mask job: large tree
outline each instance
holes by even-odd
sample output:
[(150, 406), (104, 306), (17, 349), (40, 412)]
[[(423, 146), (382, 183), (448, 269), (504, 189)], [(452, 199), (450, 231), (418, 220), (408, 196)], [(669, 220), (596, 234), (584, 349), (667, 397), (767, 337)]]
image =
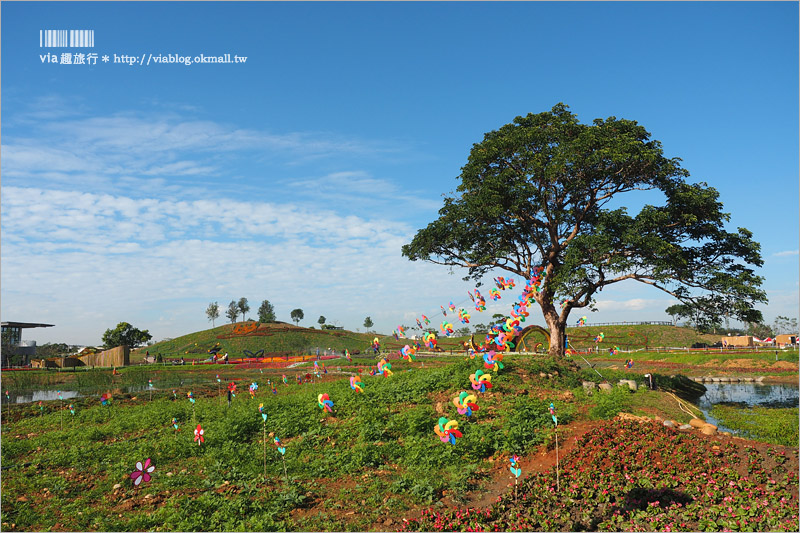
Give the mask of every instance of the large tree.
[[(743, 321), (760, 321), (762, 315), (753, 305), (767, 301), (752, 267), (762, 265), (759, 246), (747, 229), (725, 230), (729, 215), (723, 211), (717, 190), (704, 183), (687, 183), (688, 172), (681, 167), (679, 158), (664, 158), (660, 142), (635, 121), (612, 117), (583, 124), (561, 103), (550, 111), (516, 118), (513, 122), (487, 134), (474, 146), (461, 173), (456, 195), (446, 197), (439, 218), (420, 231), (401, 251), (411, 260), (427, 260), (437, 264), (468, 268), (467, 279), (479, 280), (488, 272), (499, 269), (529, 279), (539, 266), (545, 275), (535, 299), (551, 332), (550, 356), (562, 356), (564, 332), (572, 309), (592, 307), (595, 294), (607, 286), (632, 279), (664, 291), (696, 311), (701, 323), (713, 323), (726, 312)], [(659, 190), (663, 205), (646, 205), (633, 216), (624, 207), (630, 193)], [(645, 200), (656, 199), (652, 192)]]
[(152, 337), (147, 330), (140, 330), (134, 327), (130, 324), (126, 322), (119, 322), (115, 329), (107, 329), (103, 335), (102, 340), (105, 347), (112, 348), (125, 345), (133, 348), (148, 342)]

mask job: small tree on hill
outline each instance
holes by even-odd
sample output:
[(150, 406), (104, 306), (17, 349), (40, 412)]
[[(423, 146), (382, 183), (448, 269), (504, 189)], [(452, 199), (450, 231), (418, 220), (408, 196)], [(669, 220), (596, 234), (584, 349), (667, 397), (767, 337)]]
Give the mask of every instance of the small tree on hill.
[(318, 320), (318, 324), (319, 322), (320, 326), (324, 326), (324, 325), (326, 322), (326, 317), (322, 316), (320, 316)]
[(226, 312), (226, 317), (232, 322), (230, 323), (235, 323), (240, 311), (238, 305), (236, 301), (231, 301)]
[(366, 331), (370, 331), (374, 324), (371, 318), (372, 317), (367, 316), (363, 324), (366, 329)]
[(242, 315), (243, 321), (246, 319), (246, 313), (250, 311), (250, 309), (247, 298), (243, 297), (238, 300), (237, 306)]
[(209, 304), (206, 313), (208, 320), (212, 321), (212, 328), (214, 327), (214, 323), (215, 319), (219, 318), (220, 314), (219, 313), (219, 306), (217, 302), (213, 302)]
[(297, 324), (295, 325), (299, 325), (299, 321), (300, 321), (304, 318), (304, 314), (302, 310), (298, 308), (291, 311), (290, 315), (292, 320)]
[(258, 310), (259, 322), (264, 323), (272, 323), (276, 321), (275, 311), (273, 305), (267, 300), (263, 300)]
[(119, 322), (115, 329), (107, 329), (103, 335), (102, 340), (105, 347), (110, 348), (121, 346), (127, 346), (134, 348), (140, 345), (144, 344), (152, 338), (148, 330), (140, 330), (134, 327), (130, 324), (126, 322)]

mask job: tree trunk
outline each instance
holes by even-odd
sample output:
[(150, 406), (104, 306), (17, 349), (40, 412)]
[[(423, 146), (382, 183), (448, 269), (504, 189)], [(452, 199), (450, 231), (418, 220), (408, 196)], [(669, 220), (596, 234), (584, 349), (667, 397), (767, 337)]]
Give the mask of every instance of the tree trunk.
[(550, 305), (548, 309), (543, 309), (543, 314), (549, 329), (550, 337), (550, 343), (548, 351), (548, 355), (556, 359), (560, 359), (564, 357), (564, 344), (565, 338), (566, 322), (562, 322), (555, 310), (554, 306)]

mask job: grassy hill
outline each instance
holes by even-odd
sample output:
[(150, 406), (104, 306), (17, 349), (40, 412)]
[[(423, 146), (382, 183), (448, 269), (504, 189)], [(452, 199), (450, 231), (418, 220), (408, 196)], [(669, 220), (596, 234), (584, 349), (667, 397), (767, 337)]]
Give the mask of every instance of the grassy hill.
[[(313, 353), (318, 346), (321, 351), (331, 348), (339, 352), (346, 349), (353, 353), (357, 351), (364, 352), (369, 349), (373, 339), (377, 336), (384, 351), (396, 351), (412, 341), (373, 333), (359, 333), (343, 330), (324, 330), (300, 327), (285, 323), (260, 324), (252, 322), (227, 324), (164, 341), (133, 351), (131, 355), (132, 362), (139, 362), (147, 351), (152, 355), (160, 354), (166, 358), (204, 359), (208, 357), (208, 350), (219, 344), (222, 353), (228, 352), (231, 357), (242, 357), (245, 351), (255, 353), (263, 349), (265, 355), (284, 355), (288, 353)], [(616, 345), (625, 350), (659, 346), (683, 347), (698, 342), (714, 343), (720, 339), (720, 335), (703, 335), (688, 328), (654, 325), (627, 326), (592, 326), (568, 328), (567, 333), (573, 346), (580, 349), (595, 345), (594, 338), (602, 332), (604, 336), (601, 348), (609, 348)], [(438, 346), (446, 351), (459, 351), (467, 337), (438, 338)], [(483, 335), (475, 334), (476, 340), (481, 340)]]

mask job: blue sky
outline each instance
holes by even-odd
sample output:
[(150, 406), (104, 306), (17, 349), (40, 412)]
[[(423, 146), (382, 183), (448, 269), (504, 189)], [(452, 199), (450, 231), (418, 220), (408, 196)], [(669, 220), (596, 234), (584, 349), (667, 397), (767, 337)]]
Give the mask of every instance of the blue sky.
[[(162, 339), (209, 327), (204, 311), (209, 303), (248, 297), (253, 314), (263, 299), (273, 302), (279, 319), (288, 321), (291, 309), (304, 309), (304, 325), (315, 325), (320, 315), (347, 329), (362, 329), (367, 315), (384, 334), (424, 313), (432, 318), (441, 304), (464, 302), (471, 286), (446, 268), (402, 259), (399, 248), (436, 217), (444, 195), (453, 191), (472, 144), (520, 115), (545, 111), (564, 101), (583, 123), (608, 115), (636, 120), (663, 144), (666, 157), (681, 157), (692, 182), (703, 181), (718, 189), (733, 228), (745, 226), (762, 245), (764, 286), (771, 302), (762, 308), (766, 320), (798, 314), (798, 10), (797, 2), (427, 3), (2, 2), (2, 250), (2, 319), (56, 324), (54, 328), (26, 331), (26, 339), (97, 345), (104, 330), (126, 320)], [(588, 322), (668, 319), (663, 310), (673, 302), (667, 294), (632, 283), (604, 289)], [(247, 57), (245, 64), (114, 64), (116, 56), (214, 56), (227, 53)], [(95, 48), (39, 48), (41, 29), (93, 29)], [(42, 62), (42, 55), (62, 52), (108, 54), (110, 61), (89, 65)], [(493, 312), (507, 312), (507, 298), (472, 318), (485, 323)], [(632, 211), (653, 198), (630, 196), (619, 200)]]

